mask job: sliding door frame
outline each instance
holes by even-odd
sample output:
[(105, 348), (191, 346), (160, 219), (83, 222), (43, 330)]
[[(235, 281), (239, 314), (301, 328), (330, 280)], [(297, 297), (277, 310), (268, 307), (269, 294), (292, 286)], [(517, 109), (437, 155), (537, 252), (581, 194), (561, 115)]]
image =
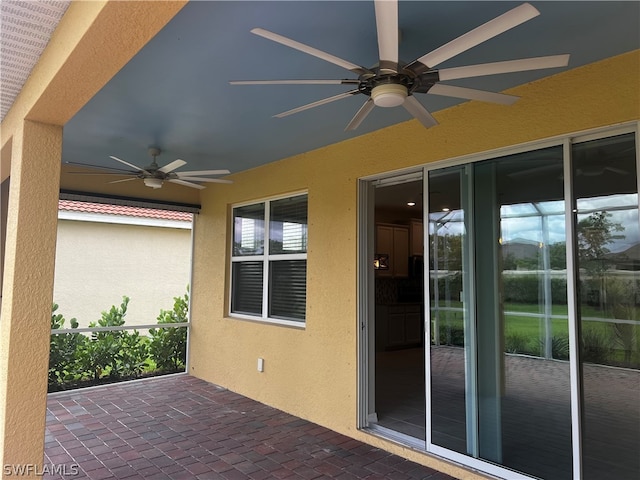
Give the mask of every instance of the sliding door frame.
[[(416, 173), (416, 169), (421, 167), (423, 174), (423, 217), (425, 266), (429, 265), (429, 172), (452, 166), (458, 166), (554, 146), (563, 146), (563, 179), (565, 215), (568, 319), (570, 356), (569, 360), (570, 382), (572, 461), (574, 480), (582, 480), (582, 404), (581, 367), (579, 347), (580, 330), (577, 317), (577, 285), (575, 251), (576, 226), (571, 161), (572, 146), (577, 143), (629, 133), (635, 133), (637, 185), (640, 194), (640, 122), (634, 121), (550, 138), (444, 160), (398, 171), (393, 171), (360, 178), (358, 182), (358, 324), (358, 409), (357, 426), (374, 435), (418, 449), (471, 468), (503, 478), (518, 480), (528, 480), (534, 477), (505, 468), (478, 458), (475, 450), (472, 457), (433, 444), (432, 439), (430, 414), (432, 405), (430, 356), (431, 352), (431, 338), (429, 268), (424, 269), (424, 314), (426, 439), (423, 447), (408, 439), (402, 443), (402, 434), (397, 435), (385, 428), (376, 427), (369, 414), (371, 406), (375, 406), (374, 366), (369, 364), (375, 321), (371, 316), (375, 305), (373, 286), (373, 272), (370, 260), (373, 253), (373, 237), (374, 233), (372, 188), (375, 182), (406, 173)], [(473, 223), (464, 219), (468, 237), (473, 242)], [(470, 248), (469, 267), (470, 275), (473, 265), (473, 248)], [(477, 415), (468, 416), (477, 432)], [(468, 353), (474, 355), (474, 349)]]

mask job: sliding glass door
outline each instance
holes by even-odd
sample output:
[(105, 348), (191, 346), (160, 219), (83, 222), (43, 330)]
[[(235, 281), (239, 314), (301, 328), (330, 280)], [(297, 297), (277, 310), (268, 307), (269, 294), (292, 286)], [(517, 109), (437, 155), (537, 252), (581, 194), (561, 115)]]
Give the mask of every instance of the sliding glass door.
[(553, 479), (571, 478), (571, 419), (566, 284), (566, 273), (563, 253), (566, 240), (563, 201), (563, 158), (561, 146), (429, 172), (430, 264), (430, 304), (432, 332), (430, 354), (431, 395), (430, 422), (431, 442), (435, 445), (530, 475)]
[[(393, 439), (505, 479), (598, 480), (602, 478), (640, 479), (640, 228), (637, 132), (629, 128), (612, 133), (560, 139), (535, 149), (441, 166), (426, 166), (424, 172), (367, 182), (370, 194), (369, 235), (376, 235), (367, 248), (369, 302), (368, 338), (370, 354), (364, 358), (370, 375), (366, 425)], [(411, 214), (388, 208), (394, 203), (411, 206)], [(424, 187), (420, 217), (417, 209), (417, 187)], [(415, 318), (424, 320), (424, 328), (407, 328)], [(407, 332), (423, 333), (423, 341)]]

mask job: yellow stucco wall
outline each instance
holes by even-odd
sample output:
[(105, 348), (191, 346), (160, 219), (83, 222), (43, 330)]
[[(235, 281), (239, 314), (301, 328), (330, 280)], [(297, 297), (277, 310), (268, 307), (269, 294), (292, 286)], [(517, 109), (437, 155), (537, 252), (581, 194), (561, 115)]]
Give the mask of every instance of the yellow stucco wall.
[(50, 326), (50, 310), (54, 271), (56, 204), (58, 193), (58, 182), (61, 160), (62, 128), (26, 120), (12, 140), (13, 173), (11, 179), (5, 241), (6, 245), (0, 327), (0, 465), (37, 463), (42, 461), (44, 442), (37, 439), (44, 437)]
[[(328, 427), (465, 478), (475, 478), (473, 474), (427, 456), (370, 436), (356, 430), (357, 394), (357, 247), (356, 230), (357, 208), (357, 181), (359, 177), (495, 149), (584, 130), (638, 120), (640, 116), (640, 51), (635, 51), (512, 89), (508, 92), (523, 97), (514, 105), (509, 107), (470, 102), (434, 114), (440, 125), (428, 130), (411, 121), (236, 175), (232, 186), (222, 186), (204, 191), (202, 195), (202, 211), (197, 220), (194, 269), (190, 363), (191, 374)], [(232, 204), (308, 189), (309, 197), (309, 229), (307, 319), (305, 330), (228, 318), (225, 314), (228, 292), (229, 211)], [(265, 359), (265, 373), (258, 373), (256, 366), (258, 356)]]

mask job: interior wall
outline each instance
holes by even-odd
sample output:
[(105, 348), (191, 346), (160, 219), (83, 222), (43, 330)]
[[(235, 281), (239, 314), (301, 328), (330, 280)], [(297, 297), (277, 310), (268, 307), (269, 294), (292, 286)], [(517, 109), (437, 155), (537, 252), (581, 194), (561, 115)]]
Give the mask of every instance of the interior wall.
[[(426, 456), (357, 431), (357, 203), (357, 179), (361, 177), (586, 130), (640, 119), (640, 51), (635, 51), (512, 89), (508, 93), (522, 96), (520, 101), (509, 107), (470, 102), (434, 114), (440, 125), (427, 130), (414, 120), (236, 175), (232, 186), (220, 185), (202, 192), (202, 213), (198, 216), (195, 234), (190, 373), (204, 379), (345, 434), (385, 448), (422, 463), (452, 472), (467, 479), (474, 475)], [(309, 237), (306, 329), (299, 329), (229, 318), (227, 312), (230, 236), (230, 205), (308, 189), (309, 197)], [(257, 371), (256, 364), (259, 357), (265, 360), (263, 374)]]

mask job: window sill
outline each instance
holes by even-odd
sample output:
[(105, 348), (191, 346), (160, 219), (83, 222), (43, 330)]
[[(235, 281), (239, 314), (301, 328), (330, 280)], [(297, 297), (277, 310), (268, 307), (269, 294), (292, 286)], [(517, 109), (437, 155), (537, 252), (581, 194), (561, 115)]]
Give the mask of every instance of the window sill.
[(268, 318), (264, 318), (246, 315), (238, 314), (229, 314), (228, 319), (235, 320), (242, 320), (261, 324), (265, 324), (289, 327), (297, 329), (302, 330), (306, 329), (306, 322), (302, 322), (287, 320)]

